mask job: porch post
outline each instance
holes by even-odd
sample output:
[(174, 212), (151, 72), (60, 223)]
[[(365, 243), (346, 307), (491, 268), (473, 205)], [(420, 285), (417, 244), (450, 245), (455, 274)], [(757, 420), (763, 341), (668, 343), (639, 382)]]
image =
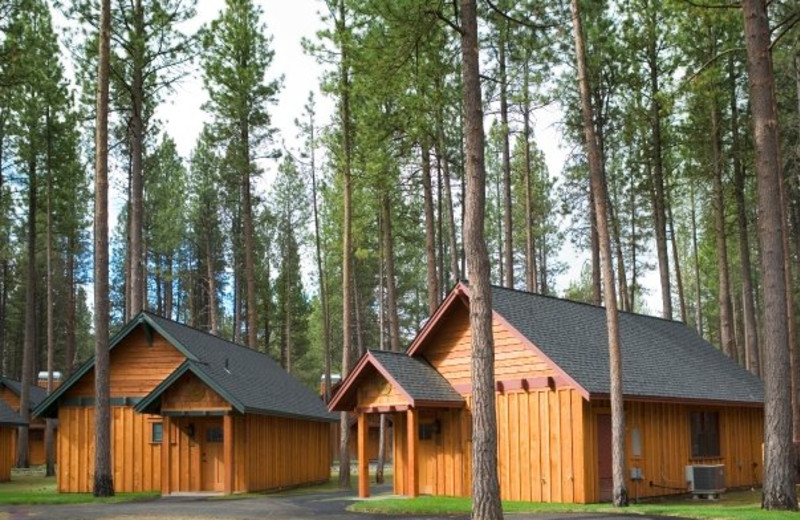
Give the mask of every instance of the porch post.
[(234, 477), (235, 473), (234, 468), (234, 439), (233, 416), (229, 413), (223, 417), (223, 452), (224, 474), (223, 490), (226, 495), (232, 494), (234, 490)]
[(417, 458), (418, 454), (418, 431), (418, 411), (411, 407), (407, 412), (407, 481), (406, 492), (408, 496), (415, 497), (419, 495), (418, 472), (418, 462)]
[(369, 428), (367, 418), (367, 414), (363, 412), (358, 412), (358, 466), (359, 498), (366, 498), (370, 496), (369, 483), (369, 465), (368, 442), (368, 432)]
[(171, 486), (170, 477), (171, 473), (170, 468), (170, 463), (171, 459), (170, 454), (170, 447), (171, 429), (172, 427), (170, 417), (166, 415), (162, 417), (162, 432), (161, 455), (161, 493), (165, 496), (171, 494)]

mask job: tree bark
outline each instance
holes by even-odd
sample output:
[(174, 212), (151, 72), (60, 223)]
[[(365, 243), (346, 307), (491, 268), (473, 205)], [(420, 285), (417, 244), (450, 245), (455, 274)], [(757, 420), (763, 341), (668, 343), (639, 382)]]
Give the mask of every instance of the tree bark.
[(31, 149), (28, 161), (28, 176), (29, 182), (28, 191), (27, 254), (27, 266), (24, 328), (24, 339), (20, 399), (20, 416), (26, 424), (19, 427), (17, 442), (17, 467), (25, 468), (29, 466), (28, 454), (29, 444), (29, 429), (27, 425), (30, 420), (30, 388), (34, 381), (34, 359), (36, 351), (36, 332), (37, 328), (36, 311), (36, 242), (37, 238), (36, 227), (37, 197), (37, 170), (36, 153)]
[(745, 175), (739, 138), (739, 122), (735, 71), (732, 57), (729, 62), (731, 89), (731, 133), (732, 137), (731, 154), (733, 159), (738, 238), (743, 298), (742, 305), (744, 337), (745, 367), (756, 376), (760, 376), (759, 343), (754, 296), (747, 217), (745, 203)]
[[(339, 85), (343, 157), (342, 166), (343, 188), (343, 223), (342, 294), (343, 308), (342, 327), (343, 331), (342, 364), (342, 381), (346, 378), (355, 363), (352, 341), (352, 311), (351, 306), (352, 290), (351, 285), (352, 273), (352, 192), (351, 156), (350, 97), (349, 63), (346, 33), (346, 10), (344, 0), (338, 0), (339, 18), (336, 23), (340, 44), (340, 72)], [(342, 412), (340, 416), (340, 452), (339, 487), (350, 488), (349, 436), (350, 430), (348, 413)]]
[(526, 285), (528, 292), (538, 292), (538, 271), (536, 259), (536, 245), (534, 231), (535, 224), (534, 220), (533, 199), (531, 153), (530, 97), (529, 88), (529, 59), (527, 55), (523, 65), (523, 100), (522, 104), (523, 120), (523, 134), (525, 143), (524, 152), (525, 180), (525, 213), (526, 217), (525, 228), (526, 239), (525, 250), (525, 259)]
[(484, 235), (486, 175), (485, 170), (483, 116), (479, 70), (479, 47), (476, 0), (461, 0), (461, 40), (464, 118), (466, 143), (466, 181), (464, 235), (465, 252), (470, 282), (470, 298), (469, 311), (472, 334), (471, 344), (472, 414), (472, 520), (499, 520), (503, 518), (497, 469), (497, 428), (495, 402), (494, 361), (494, 344), (492, 330), (492, 310), (489, 257)]
[(514, 284), (513, 243), (512, 212), (512, 197), (510, 151), (509, 135), (510, 131), (508, 116), (508, 91), (506, 65), (506, 51), (508, 27), (508, 22), (504, 19), (500, 23), (498, 48), (499, 71), (500, 93), (500, 109), (502, 133), (502, 158), (503, 180), (503, 233), (505, 276), (503, 283), (506, 287), (513, 288)]
[(146, 281), (144, 275), (143, 219), (144, 215), (143, 202), (144, 183), (143, 178), (144, 134), (144, 70), (144, 12), (141, 0), (135, 0), (133, 8), (133, 23), (136, 36), (132, 46), (131, 64), (132, 68), (131, 95), (131, 115), (129, 124), (131, 159), (131, 190), (129, 242), (130, 248), (130, 301), (129, 318), (133, 318), (145, 308), (144, 289)]
[(712, 177), (714, 214), (716, 245), (716, 254), (719, 286), (720, 326), (720, 345), (723, 352), (732, 359), (736, 359), (736, 347), (734, 337), (728, 266), (727, 241), (725, 219), (725, 209), (722, 174), (723, 167), (721, 153), (722, 153), (720, 119), (719, 109), (714, 98), (711, 113), (711, 139)]
[[(49, 107), (46, 112), (47, 154), (47, 161), (46, 165), (47, 173), (46, 213), (46, 271), (45, 275), (46, 285), (46, 345), (47, 391), (49, 395), (53, 390), (53, 379), (55, 348), (55, 331), (53, 273), (53, 250), (52, 193), (53, 187), (51, 115)], [(54, 426), (54, 419), (46, 418), (45, 439), (46, 476), (51, 477), (55, 475)]]
[[(431, 316), (439, 305), (439, 287), (437, 274), (435, 225), (434, 208), (431, 179), (431, 173), (430, 152), (427, 145), (421, 144), (421, 170), (423, 190), (426, 246), (427, 287), (428, 301), (428, 309)], [(382, 197), (389, 199), (386, 195)], [(387, 225), (384, 220), (383, 225)]]
[(594, 200), (598, 235), (602, 264), (603, 287), (609, 342), (610, 394), (612, 422), (612, 462), (613, 484), (613, 504), (618, 507), (628, 505), (625, 469), (625, 424), (622, 387), (622, 360), (619, 330), (619, 323), (607, 217), (606, 200), (606, 181), (603, 174), (602, 159), (595, 134), (593, 109), (591, 102), (591, 89), (587, 72), (585, 45), (580, 12), (580, 0), (571, 0), (574, 36), (583, 126), (590, 172), (590, 179)]
[(108, 266), (108, 124), (110, 55), (109, 46), (111, 29), (110, 16), (110, 0), (101, 0), (96, 115), (95, 166), (94, 279), (95, 379), (95, 447), (94, 482), (93, 491), (95, 496), (112, 496), (114, 492), (113, 475), (111, 465), (110, 424), (109, 337), (109, 316), (108, 299), (109, 293)]
[(743, 0), (742, 5), (747, 53), (747, 63), (751, 110), (754, 129), (758, 208), (758, 233), (760, 245), (763, 300), (765, 411), (764, 481), (762, 504), (763, 509), (798, 510), (797, 502), (792, 431), (791, 389), (787, 383), (790, 379), (785, 267), (784, 260), (783, 223), (781, 208), (781, 167), (779, 145), (779, 125), (777, 116), (773, 67), (770, 52), (771, 38), (765, 0)]
[(662, 298), (662, 314), (664, 318), (669, 319), (673, 316), (666, 227), (665, 197), (663, 167), (661, 127), (659, 95), (660, 89), (659, 85), (658, 66), (657, 43), (655, 38), (651, 38), (648, 44), (647, 57), (649, 68), (650, 104), (650, 114), (653, 162), (652, 177), (654, 192), (653, 203), (655, 232)]
[(597, 227), (597, 218), (595, 196), (595, 188), (590, 184), (589, 193), (589, 198), (590, 206), (589, 210), (590, 216), (590, 239), (592, 270), (592, 304), (600, 306), (603, 300), (601, 286), (600, 247)]

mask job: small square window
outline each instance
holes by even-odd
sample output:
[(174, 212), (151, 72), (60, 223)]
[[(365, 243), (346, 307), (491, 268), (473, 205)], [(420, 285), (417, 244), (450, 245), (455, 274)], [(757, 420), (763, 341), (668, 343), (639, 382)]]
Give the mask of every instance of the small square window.
[(160, 422), (151, 423), (151, 443), (157, 444), (161, 444), (163, 440), (163, 424)]

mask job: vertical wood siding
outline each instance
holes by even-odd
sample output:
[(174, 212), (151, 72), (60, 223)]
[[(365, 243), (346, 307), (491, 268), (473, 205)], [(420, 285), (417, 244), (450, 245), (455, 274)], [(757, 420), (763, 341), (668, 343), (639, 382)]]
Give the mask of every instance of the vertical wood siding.
[[(330, 437), (329, 423), (251, 414), (243, 417), (241, 422), (236, 424), (236, 450), (237, 485), (237, 490), (245, 491), (260, 491), (325, 481), (329, 479), (331, 462), (329, 449)], [(246, 474), (246, 488), (244, 480)]]
[[(627, 481), (629, 495), (643, 497), (682, 493), (686, 492), (685, 466), (693, 464), (724, 464), (727, 488), (756, 485), (762, 482), (763, 409), (759, 407), (713, 406), (647, 402), (625, 402), (626, 424), (626, 474), (629, 479), (631, 467), (641, 468), (645, 477), (642, 482)], [(696, 459), (691, 458), (691, 433), (689, 418), (691, 411), (715, 411), (719, 413), (720, 457)], [(586, 455), (591, 462), (586, 468), (587, 500), (594, 503), (599, 500), (597, 468), (597, 446), (596, 417), (598, 413), (610, 413), (608, 401), (600, 401), (588, 406)], [(635, 457), (633, 453), (633, 429), (639, 429), (641, 441), (641, 456)]]
[[(137, 414), (129, 407), (112, 407), (111, 421), (112, 461), (115, 489), (120, 492), (134, 492), (157, 491), (161, 489), (161, 444), (151, 444), (151, 422), (160, 422), (161, 418), (157, 416)], [(58, 448), (58, 491), (63, 492), (88, 492), (92, 491), (94, 464), (94, 409), (90, 407), (61, 407), (59, 411)]]
[(5, 482), (10, 480), (11, 474), (11, 467), (13, 466), (15, 455), (15, 451), (12, 451), (12, 434), (15, 428), (0, 425), (0, 482)]

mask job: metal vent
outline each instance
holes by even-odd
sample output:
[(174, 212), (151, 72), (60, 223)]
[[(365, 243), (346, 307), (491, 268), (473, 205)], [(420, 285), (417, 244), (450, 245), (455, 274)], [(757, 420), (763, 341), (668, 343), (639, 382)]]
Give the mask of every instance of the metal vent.
[(725, 465), (696, 465), (686, 466), (685, 470), (687, 483), (690, 491), (695, 495), (715, 496), (724, 491), (725, 491)]

